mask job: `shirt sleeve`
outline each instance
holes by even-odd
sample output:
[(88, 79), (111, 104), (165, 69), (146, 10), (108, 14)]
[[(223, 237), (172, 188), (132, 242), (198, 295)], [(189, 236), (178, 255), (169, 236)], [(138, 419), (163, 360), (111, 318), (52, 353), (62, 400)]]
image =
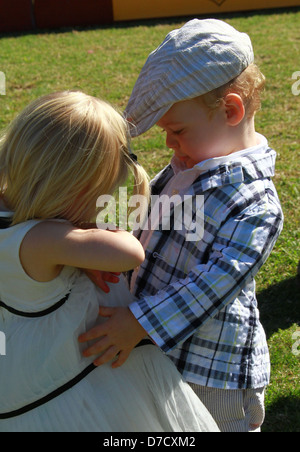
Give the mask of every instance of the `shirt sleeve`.
[(253, 279), (270, 254), (282, 228), (283, 216), (280, 208), (267, 209), (266, 202), (259, 205), (251, 206), (236, 214), (232, 213), (226, 222), (221, 226), (212, 246), (207, 263), (194, 266), (185, 278), (174, 282), (158, 292), (153, 296), (146, 296), (136, 301), (130, 306), (131, 311), (155, 343), (166, 353), (184, 342), (204, 324), (219, 313), (224, 307), (236, 299), (249, 280)]

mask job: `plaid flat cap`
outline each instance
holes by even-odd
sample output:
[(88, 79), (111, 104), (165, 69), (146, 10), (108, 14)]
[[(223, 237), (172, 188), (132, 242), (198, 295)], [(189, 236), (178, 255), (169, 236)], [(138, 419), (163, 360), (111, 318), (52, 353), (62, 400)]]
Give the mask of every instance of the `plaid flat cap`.
[(227, 83), (236, 77), (254, 61), (254, 55), (251, 41), (248, 35), (240, 32), (223, 21), (212, 19), (199, 20), (195, 19), (187, 22), (184, 26), (169, 33), (159, 47), (150, 54), (137, 80), (125, 111), (125, 115), (131, 125), (131, 136), (137, 136), (147, 131), (177, 102), (197, 97), (209, 92)]

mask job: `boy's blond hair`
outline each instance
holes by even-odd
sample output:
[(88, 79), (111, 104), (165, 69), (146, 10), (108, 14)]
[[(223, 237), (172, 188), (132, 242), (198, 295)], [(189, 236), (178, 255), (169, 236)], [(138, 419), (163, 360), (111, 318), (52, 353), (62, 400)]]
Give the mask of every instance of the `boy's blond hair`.
[(32, 219), (64, 218), (68, 213), (68, 220), (77, 225), (95, 218), (97, 198), (103, 194), (110, 194), (127, 179), (129, 170), (134, 173), (135, 183), (134, 193), (148, 196), (148, 178), (143, 168), (135, 163), (130, 156), (128, 138), (129, 134), (127, 122), (111, 105), (94, 97), (79, 92), (65, 91), (43, 96), (30, 104), (12, 123), (2, 138), (0, 145), (0, 189), (7, 205), (14, 213), (12, 225)]
[(236, 93), (240, 95), (243, 101), (245, 107), (246, 115), (249, 118), (253, 117), (257, 111), (259, 111), (261, 107), (261, 95), (265, 85), (265, 78), (264, 76), (256, 64), (252, 63), (238, 76), (226, 84), (208, 93), (201, 96), (201, 98), (209, 109), (211, 115), (217, 109), (225, 96), (229, 93)]

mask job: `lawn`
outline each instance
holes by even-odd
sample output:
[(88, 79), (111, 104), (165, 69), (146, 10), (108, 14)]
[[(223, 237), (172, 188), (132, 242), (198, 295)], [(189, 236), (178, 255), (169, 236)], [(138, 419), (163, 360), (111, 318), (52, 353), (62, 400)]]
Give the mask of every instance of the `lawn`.
[[(300, 8), (260, 13), (225, 15), (223, 19), (240, 30), (249, 33), (253, 42), (257, 62), (268, 79), (263, 101), (263, 110), (257, 114), (257, 130), (268, 138), (270, 145), (278, 151), (277, 172), (274, 180), (281, 200), (285, 216), (285, 227), (270, 258), (257, 277), (257, 287), (262, 322), (266, 330), (271, 354), (272, 366), (272, 380), (266, 396), (267, 413), (264, 432), (300, 432), (300, 284), (297, 269), (299, 258), (299, 200), (300, 96), (292, 85), (297, 81), (292, 79), (293, 74), (300, 70)], [(48, 92), (66, 89), (77, 89), (108, 100), (121, 109), (125, 107), (138, 74), (147, 56), (162, 40), (169, 31), (182, 25), (188, 18), (178, 18), (125, 24), (108, 27), (85, 29), (72, 29), (24, 34), (0, 35), (0, 71), (6, 76), (6, 95), (0, 96), (0, 128), (4, 127), (31, 100)], [(151, 131), (133, 141), (133, 149), (151, 176), (160, 170), (169, 160), (172, 153), (166, 149), (164, 138), (155, 126)]]

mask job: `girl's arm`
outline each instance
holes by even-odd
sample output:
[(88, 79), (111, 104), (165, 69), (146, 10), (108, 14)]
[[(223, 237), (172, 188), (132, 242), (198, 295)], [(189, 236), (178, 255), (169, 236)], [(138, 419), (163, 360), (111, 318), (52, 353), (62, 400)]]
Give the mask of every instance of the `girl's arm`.
[(49, 281), (57, 276), (64, 265), (86, 269), (101, 270), (109, 272), (122, 272), (127, 271), (136, 267), (142, 263), (145, 257), (143, 248), (139, 241), (126, 231), (110, 231), (95, 229), (89, 229), (85, 230), (79, 229), (66, 222), (48, 221), (39, 223), (27, 233), (22, 243), (20, 250), (20, 259), (25, 271), (29, 276), (38, 281)]
[[(282, 213), (279, 207), (274, 206), (271, 212), (264, 203), (255, 207), (251, 206), (239, 213), (231, 216), (221, 227), (212, 245), (210, 255), (207, 262), (195, 265), (183, 279), (172, 282), (154, 295), (144, 296), (134, 301), (129, 308), (131, 315), (126, 311), (126, 316), (121, 312), (121, 308), (100, 308), (100, 316), (110, 317), (108, 321), (95, 327), (79, 337), (81, 342), (99, 339), (84, 352), (85, 356), (97, 355), (106, 352), (93, 362), (97, 365), (103, 364), (113, 357), (109, 350), (117, 350), (121, 352), (114, 366), (122, 365), (129, 353), (141, 338), (139, 332), (144, 330), (157, 345), (166, 353), (177, 347), (195, 333), (197, 329), (218, 315), (222, 309), (236, 299), (249, 280), (253, 278), (268, 257), (282, 228)], [(154, 279), (153, 274), (148, 274), (148, 283)]]

